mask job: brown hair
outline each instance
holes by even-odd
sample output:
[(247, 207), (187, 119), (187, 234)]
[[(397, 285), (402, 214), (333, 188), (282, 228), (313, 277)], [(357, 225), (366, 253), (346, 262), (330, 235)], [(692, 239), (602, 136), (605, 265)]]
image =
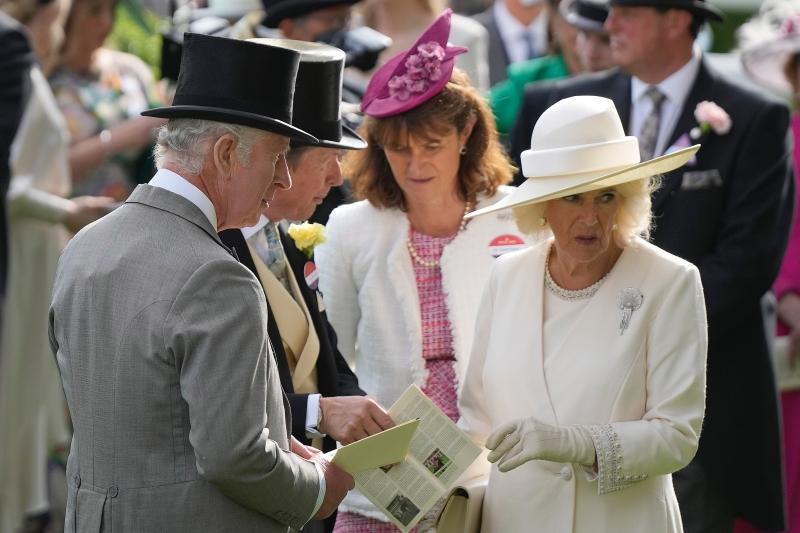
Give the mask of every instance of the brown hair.
[(401, 114), (383, 118), (367, 117), (358, 132), (370, 143), (365, 150), (351, 152), (344, 160), (344, 173), (350, 177), (356, 196), (380, 207), (405, 209), (405, 200), (402, 191), (396, 182), (383, 150), (383, 146), (394, 144), (410, 135), (422, 140), (433, 140), (452, 131), (453, 126), (459, 132), (463, 131), (472, 116), (476, 119), (472, 132), (465, 146), (466, 152), (461, 158), (459, 173), (460, 192), (466, 200), (474, 201), (478, 194), (494, 195), (500, 185), (510, 182), (515, 168), (499, 144), (493, 116), (487, 104), (462, 71), (455, 69), (451, 79), (438, 95), (417, 107)]

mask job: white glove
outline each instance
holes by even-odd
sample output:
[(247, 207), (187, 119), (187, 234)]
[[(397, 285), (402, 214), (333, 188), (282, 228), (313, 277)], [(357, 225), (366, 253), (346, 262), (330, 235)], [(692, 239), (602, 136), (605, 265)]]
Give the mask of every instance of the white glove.
[(488, 455), (488, 460), (493, 463), (498, 461), (498, 469), (502, 472), (507, 472), (529, 461), (537, 459), (558, 462), (565, 462), (586, 465), (594, 465), (596, 458), (594, 443), (586, 427), (577, 425), (564, 427), (550, 426), (531, 417), (506, 424), (492, 433), (487, 440), (486, 447), (491, 451)]

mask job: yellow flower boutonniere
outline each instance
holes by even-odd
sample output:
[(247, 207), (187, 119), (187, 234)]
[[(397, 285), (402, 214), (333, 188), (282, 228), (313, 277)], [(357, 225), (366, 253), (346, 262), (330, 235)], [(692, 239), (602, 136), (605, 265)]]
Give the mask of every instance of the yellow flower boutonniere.
[(293, 240), (296, 247), (310, 259), (313, 255), (315, 247), (326, 241), (325, 232), (325, 228), (322, 224), (305, 222), (300, 224), (291, 224), (288, 230), (288, 234)]

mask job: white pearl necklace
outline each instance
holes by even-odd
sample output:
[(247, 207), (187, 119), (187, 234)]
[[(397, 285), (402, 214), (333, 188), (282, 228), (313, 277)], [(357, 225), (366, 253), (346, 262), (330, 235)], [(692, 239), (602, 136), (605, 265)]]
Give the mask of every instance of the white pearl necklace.
[(586, 299), (591, 298), (598, 290), (607, 277), (609, 273), (607, 273), (596, 282), (591, 285), (581, 289), (574, 290), (566, 289), (558, 285), (552, 278), (549, 267), (549, 255), (545, 266), (545, 285), (549, 291), (558, 297), (564, 300), (571, 301)]
[[(420, 256), (414, 246), (411, 239), (411, 228), (409, 231), (406, 242), (407, 248), (413, 261), (422, 266), (430, 268), (437, 267), (440, 265), (440, 258), (432, 259), (425, 259)], [(460, 225), (456, 233), (457, 234), (461, 232), (465, 229), (467, 223), (466, 219), (462, 217)], [(471, 202), (467, 201), (465, 205), (464, 216), (470, 212), (472, 208)]]

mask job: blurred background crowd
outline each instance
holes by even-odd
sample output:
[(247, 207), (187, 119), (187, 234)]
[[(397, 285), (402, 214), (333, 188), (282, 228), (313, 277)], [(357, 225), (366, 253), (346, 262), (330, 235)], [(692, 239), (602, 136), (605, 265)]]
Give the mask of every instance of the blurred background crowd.
[[(614, 68), (607, 19), (610, 7), (601, 0), (337, 0), (310, 2), (281, 0), (0, 0), (0, 195), (0, 298), (0, 533), (61, 531), (65, 502), (65, 465), (70, 439), (70, 422), (57, 369), (48, 343), (47, 318), (53, 276), (60, 252), (70, 236), (122, 203), (138, 184), (147, 182), (154, 173), (152, 149), (162, 119), (140, 116), (141, 111), (168, 104), (175, 89), (183, 31), (238, 38), (277, 37), (329, 43), (347, 53), (342, 100), (342, 120), (357, 129), (364, 119), (358, 108), (373, 72), (399, 52), (407, 49), (447, 6), (454, 10), (450, 42), (470, 49), (455, 61), (490, 107), (498, 135), (511, 161), (519, 163), (520, 152), (528, 146), (533, 124), (524, 122), (524, 103), (536, 94), (532, 87), (556, 87), (557, 81)], [(723, 21), (703, 19), (693, 45), (715, 71), (749, 90), (781, 100), (794, 110), (800, 97), (800, 0), (713, 0), (708, 3), (726, 14)], [(791, 354), (800, 349), (800, 230), (793, 228), (781, 271), (763, 303), (777, 323), (764, 324), (765, 329), (789, 340)], [(789, 384), (781, 395), (783, 424), (783, 505), (788, 519), (786, 531), (800, 531), (800, 393)], [(346, 174), (309, 219), (325, 224), (333, 208), (366, 196), (355, 192)], [(774, 531), (774, 520), (755, 525), (742, 520), (736, 526), (741, 533), (760, 525)], [(800, 118), (793, 116), (789, 133), (800, 134)], [(794, 148), (794, 164), (800, 164), (799, 150)], [(525, 180), (518, 172), (515, 185)]]

